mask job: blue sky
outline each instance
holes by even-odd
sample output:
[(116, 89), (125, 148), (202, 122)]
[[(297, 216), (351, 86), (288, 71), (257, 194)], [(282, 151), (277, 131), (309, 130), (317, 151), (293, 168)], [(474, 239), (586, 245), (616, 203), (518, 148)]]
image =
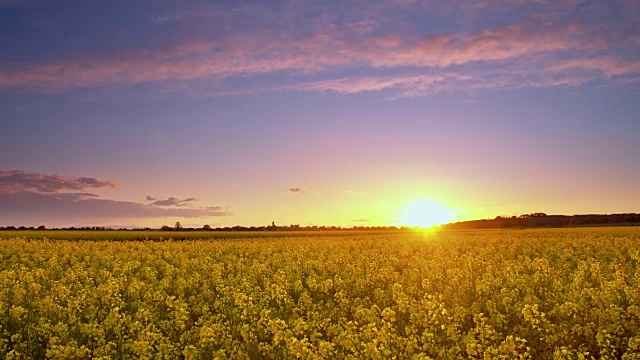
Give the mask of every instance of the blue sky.
[[(640, 86), (640, 6), (637, 1), (523, 0), (473, 1), (232, 1), (58, 1), (0, 0), (0, 49), (0, 81), (0, 218), (7, 224), (162, 226), (179, 220), (192, 225), (261, 225), (276, 220), (281, 223), (357, 225), (400, 224), (397, 213), (412, 200), (428, 199), (455, 210), (459, 220), (540, 211), (551, 213), (639, 212), (640, 150)], [(85, 183), (69, 188), (80, 177), (109, 182)], [(53, 202), (61, 211), (46, 210)]]

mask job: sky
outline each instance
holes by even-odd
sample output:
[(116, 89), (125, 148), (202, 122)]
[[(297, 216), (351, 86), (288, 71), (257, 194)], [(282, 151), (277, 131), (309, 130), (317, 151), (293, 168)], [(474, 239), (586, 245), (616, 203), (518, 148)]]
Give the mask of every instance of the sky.
[(636, 0), (343, 0), (339, 1), (73, 0), (0, 0), (0, 226), (170, 226), (179, 220), (184, 226), (257, 226), (279, 224), (361, 226), (402, 225), (408, 211), (411, 219), (447, 211), (452, 221), (529, 213), (568, 214), (640, 212), (640, 2)]

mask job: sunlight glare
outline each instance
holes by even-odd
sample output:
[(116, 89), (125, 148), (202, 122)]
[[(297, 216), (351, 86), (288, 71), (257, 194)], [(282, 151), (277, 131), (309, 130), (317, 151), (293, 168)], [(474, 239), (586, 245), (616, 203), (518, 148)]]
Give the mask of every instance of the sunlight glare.
[(435, 201), (427, 199), (412, 201), (401, 212), (399, 220), (401, 226), (407, 226), (427, 228), (452, 222), (455, 218), (453, 210), (445, 207)]

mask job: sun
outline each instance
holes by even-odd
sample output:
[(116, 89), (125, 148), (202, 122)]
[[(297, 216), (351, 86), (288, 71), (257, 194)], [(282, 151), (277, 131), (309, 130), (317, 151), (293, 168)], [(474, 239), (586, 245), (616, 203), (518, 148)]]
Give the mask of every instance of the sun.
[(435, 201), (427, 199), (412, 201), (401, 210), (399, 220), (400, 225), (405, 226), (420, 227), (427, 228), (451, 222), (455, 219), (453, 210), (445, 207)]

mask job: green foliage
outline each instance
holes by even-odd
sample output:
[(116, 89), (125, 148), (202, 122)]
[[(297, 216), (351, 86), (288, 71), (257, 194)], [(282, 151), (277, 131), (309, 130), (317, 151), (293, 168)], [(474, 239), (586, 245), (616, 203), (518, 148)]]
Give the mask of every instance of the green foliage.
[(0, 359), (50, 358), (61, 359), (185, 358), (190, 359), (453, 359), (458, 358), (519, 359), (640, 359), (640, 229), (630, 228), (505, 231), (442, 232), (437, 234), (403, 233), (339, 236), (270, 238), (169, 241), (110, 242), (101, 240), (115, 232), (91, 233), (101, 241), (35, 240), (24, 238), (0, 238)]

